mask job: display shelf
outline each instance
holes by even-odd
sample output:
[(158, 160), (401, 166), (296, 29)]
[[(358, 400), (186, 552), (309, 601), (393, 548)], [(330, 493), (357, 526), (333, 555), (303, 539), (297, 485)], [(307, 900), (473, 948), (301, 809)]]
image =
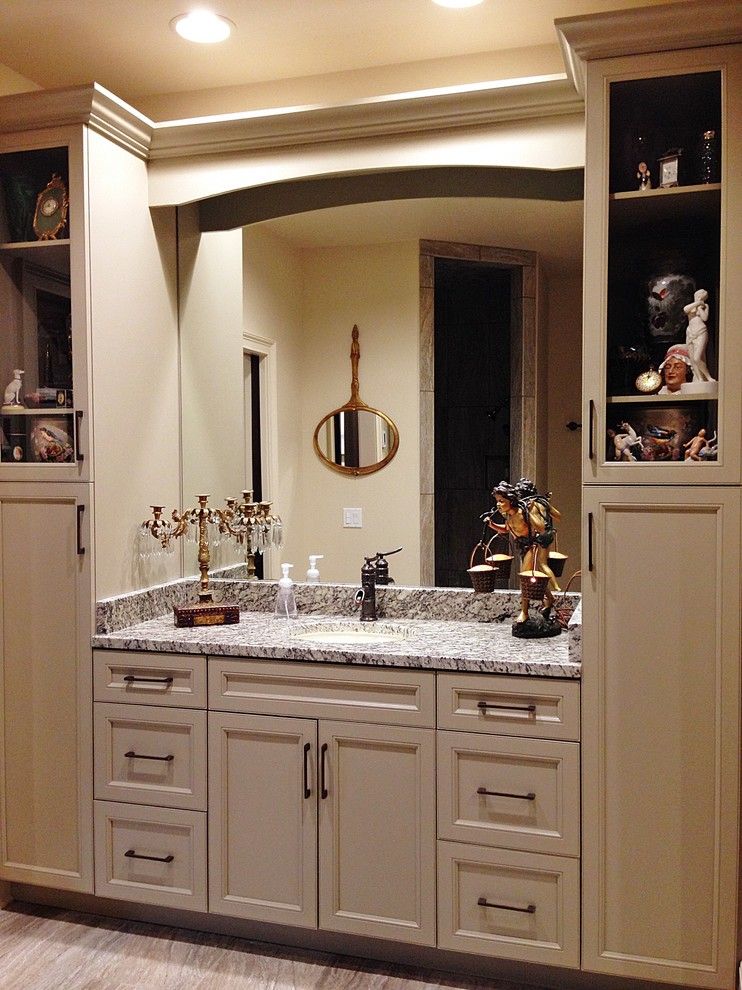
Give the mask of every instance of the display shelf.
[(618, 404), (675, 404), (682, 402), (694, 401), (715, 402), (718, 396), (700, 393), (669, 393), (667, 394), (654, 394), (608, 395), (606, 400), (607, 405)]
[(69, 252), (70, 244), (70, 239), (20, 242), (8, 242), (0, 243), (0, 258), (19, 258), (25, 261), (52, 271), (69, 278), (70, 268)]
[(715, 183), (652, 189), (644, 191), (636, 190), (609, 194), (609, 216), (613, 231), (636, 226), (640, 224), (663, 223), (676, 220), (680, 211), (685, 222), (713, 215), (718, 215), (721, 201), (721, 183)]

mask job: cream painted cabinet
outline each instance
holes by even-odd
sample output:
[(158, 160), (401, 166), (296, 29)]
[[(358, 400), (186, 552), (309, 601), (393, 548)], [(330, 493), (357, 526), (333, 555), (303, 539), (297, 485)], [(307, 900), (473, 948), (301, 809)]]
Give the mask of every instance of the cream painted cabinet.
[(737, 956), (738, 829), (740, 739), (740, 492), (734, 488), (594, 488), (584, 491), (590, 553), (589, 570), (583, 574), (583, 852), (583, 969), (701, 987), (733, 988)]
[(0, 748), (0, 878), (68, 890), (93, 891), (92, 832), (92, 771), (90, 615), (91, 611), (89, 491), (86, 485), (6, 483), (0, 489), (0, 686), (2, 693)]
[[(435, 942), (435, 675), (429, 672), (355, 668), (212, 658), (209, 663), (210, 859), (210, 910), (223, 914), (434, 946)], [(335, 719), (309, 717), (320, 712), (334, 713)]]

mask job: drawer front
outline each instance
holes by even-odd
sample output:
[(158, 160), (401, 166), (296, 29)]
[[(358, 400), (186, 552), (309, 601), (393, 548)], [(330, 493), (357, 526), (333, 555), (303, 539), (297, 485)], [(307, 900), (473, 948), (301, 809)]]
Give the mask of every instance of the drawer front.
[(193, 710), (158, 709), (153, 707), (96, 703), (94, 707), (95, 754), (94, 763), (95, 798), (106, 800), (128, 801), (139, 804), (206, 811), (206, 712)]
[(94, 697), (95, 701), (195, 708), (206, 709), (206, 658), (202, 655), (184, 655), (149, 653), (113, 650), (94, 650)]
[(579, 964), (579, 862), (574, 859), (477, 847), (458, 843), (438, 842), (438, 943), (439, 947), (523, 961), (578, 968)]
[(374, 668), (325, 666), (311, 663), (304, 664), (218, 658), (209, 658), (209, 700), (211, 709), (258, 714), (270, 714), (425, 727), (435, 727), (435, 676), (432, 672)]
[(579, 706), (580, 685), (578, 681), (560, 680), (547, 678), (470, 674), (444, 674), (438, 675), (438, 728), (566, 740), (579, 740), (580, 711)]
[(478, 733), (438, 731), (438, 838), (507, 848), (578, 857), (580, 852), (579, 743), (485, 735)]
[(95, 895), (148, 904), (202, 911), (207, 911), (206, 872), (206, 817), (204, 813), (171, 809), (149, 808), (95, 800)]

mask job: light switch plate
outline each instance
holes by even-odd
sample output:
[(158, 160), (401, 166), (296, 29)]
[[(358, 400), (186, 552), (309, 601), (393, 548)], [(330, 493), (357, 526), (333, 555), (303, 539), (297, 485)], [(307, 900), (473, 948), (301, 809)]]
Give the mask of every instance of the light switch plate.
[(362, 508), (343, 508), (343, 528), (362, 528)]

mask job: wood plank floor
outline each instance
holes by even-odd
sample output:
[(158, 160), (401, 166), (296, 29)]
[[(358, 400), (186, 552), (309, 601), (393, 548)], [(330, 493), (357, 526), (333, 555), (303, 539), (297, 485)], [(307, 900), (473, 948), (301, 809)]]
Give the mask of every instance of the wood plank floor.
[(0, 912), (0, 987), (4, 990), (538, 990), (500, 981), (475, 981), (440, 973), (422, 973), (405, 967), (281, 947), (229, 937), (88, 915), (49, 907), (14, 902)]

